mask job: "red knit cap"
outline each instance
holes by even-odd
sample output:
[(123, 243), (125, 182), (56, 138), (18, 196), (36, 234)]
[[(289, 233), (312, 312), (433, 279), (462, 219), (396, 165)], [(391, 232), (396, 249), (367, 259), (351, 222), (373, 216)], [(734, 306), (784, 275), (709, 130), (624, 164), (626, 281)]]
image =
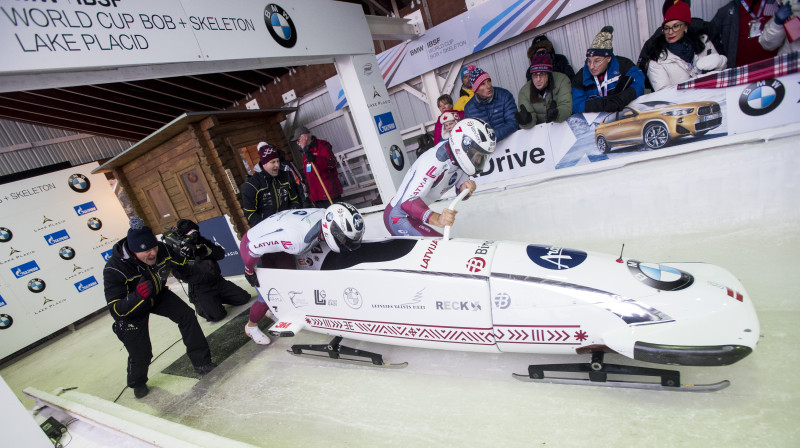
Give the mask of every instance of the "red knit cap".
[(678, 20), (690, 24), (691, 22), (691, 15), (690, 6), (682, 1), (677, 0), (676, 3), (668, 8), (664, 16), (664, 19), (662, 23), (662, 26), (668, 22), (675, 20)]
[(257, 147), (261, 164), (265, 165), (272, 160), (278, 158), (278, 152), (274, 146), (265, 142), (260, 142)]

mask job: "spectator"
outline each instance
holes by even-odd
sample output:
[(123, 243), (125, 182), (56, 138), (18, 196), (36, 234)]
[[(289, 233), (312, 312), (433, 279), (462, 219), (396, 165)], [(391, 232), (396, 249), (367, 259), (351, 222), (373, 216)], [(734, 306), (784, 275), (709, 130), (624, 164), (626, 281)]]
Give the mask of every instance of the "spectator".
[(475, 67), (471, 65), (465, 67), (461, 69), (460, 76), (462, 81), (462, 85), (459, 92), (459, 97), (452, 109), (459, 111), (464, 111), (465, 105), (474, 95), (470, 81), (470, 67)]
[(613, 27), (605, 26), (595, 37), (586, 54), (586, 61), (584, 66), (575, 76), (572, 80), (572, 113), (597, 112), (616, 112), (642, 94), (644, 89), (644, 74), (630, 59), (614, 55), (612, 43)]
[(763, 32), (759, 38), (759, 42), (764, 49), (772, 51), (779, 48), (778, 54), (781, 55), (793, 52), (800, 51), (800, 39), (795, 36), (795, 40), (791, 40), (787, 35), (786, 28), (786, 23), (794, 23), (795, 28), (800, 27), (800, 1), (796, 0), (784, 0), (784, 2), (775, 13), (765, 26)]
[(194, 304), (197, 314), (210, 322), (216, 322), (221, 320), (228, 314), (222, 304), (237, 306), (247, 303), (251, 298), (250, 293), (222, 277), (218, 261), (225, 257), (225, 252), (223, 248), (200, 235), (198, 225), (190, 220), (182, 219), (177, 222), (175, 238), (180, 239), (174, 242), (180, 244), (178, 249), (181, 254), (195, 261), (174, 269), (175, 277), (188, 283), (188, 295), (190, 303)]
[(262, 141), (258, 145), (260, 169), (254, 170), (253, 174), (249, 176), (241, 189), (242, 193), (243, 210), (248, 223), (251, 227), (276, 212), (282, 210), (302, 207), (300, 194), (290, 174), (286, 171), (281, 171), (278, 151), (271, 145)]
[(684, 82), (705, 72), (726, 69), (727, 57), (719, 55), (707, 35), (697, 35), (690, 27), (691, 17), (690, 6), (682, 1), (678, 1), (666, 10), (662, 24), (663, 34), (657, 38), (648, 57), (649, 62), (647, 75), (655, 91)]
[(114, 320), (112, 330), (123, 344), (128, 353), (127, 372), (127, 386), (133, 389), (136, 398), (142, 398), (150, 392), (147, 386), (149, 365), (152, 359), (152, 346), (149, 333), (149, 318), (151, 314), (167, 317), (178, 325), (189, 358), (197, 373), (206, 374), (216, 367), (211, 358), (210, 348), (192, 309), (181, 298), (164, 286), (172, 269), (186, 262), (186, 258), (164, 244), (157, 241), (151, 229), (138, 217), (132, 217), (126, 237), (113, 246), (112, 253), (103, 270), (104, 292), (109, 312)]
[(521, 128), (528, 129), (540, 123), (563, 122), (572, 114), (572, 96), (570, 79), (562, 73), (553, 72), (552, 57), (546, 50), (541, 50), (533, 56), (529, 71), (532, 77), (520, 90), (518, 95), (519, 111), (517, 115), (517, 120)]
[[(711, 41), (718, 53), (722, 53), (722, 46), (718, 32), (712, 24), (700, 18), (692, 17), (688, 29), (696, 35), (701, 35), (705, 34)], [(658, 27), (654, 32), (650, 38), (644, 43), (637, 62), (637, 66), (643, 71), (647, 75), (650, 61), (649, 56), (656, 51), (655, 47), (658, 40), (664, 36), (662, 27)], [(668, 9), (679, 1), (681, 1), (691, 6), (691, 0), (665, 0), (662, 6), (662, 16), (665, 16)], [(652, 88), (649, 78), (645, 78), (645, 88)]]
[(457, 123), (449, 139), (421, 155), (407, 172), (395, 195), (384, 210), (384, 223), (390, 234), (397, 236), (442, 236), (429, 226), (445, 227), (453, 224), (457, 211), (445, 208), (441, 214), (431, 211), (428, 204), (438, 199), (453, 187), (457, 194), (465, 190), (469, 190), (467, 198), (476, 190), (476, 183), (468, 178), (481, 172), (486, 161), (494, 151), (496, 142), (494, 132), (490, 125), (478, 119), (467, 118)]
[(763, 48), (759, 42), (759, 38), (766, 23), (778, 9), (775, 0), (734, 0), (719, 9), (710, 23), (714, 28), (715, 32), (719, 33), (722, 46), (719, 52), (727, 57), (727, 68), (747, 65), (754, 62), (773, 57), (777, 54), (777, 50), (769, 51)]
[(453, 110), (448, 110), (443, 112), (437, 120), (435, 135), (438, 135), (438, 140), (436, 140), (436, 144), (446, 141), (449, 137), (452, 130), (458, 121), (462, 119), (462, 112)]
[(446, 94), (439, 97), (437, 101), (437, 105), (440, 111), (440, 115), (437, 119), (434, 130), (434, 145), (440, 143), (442, 140), (447, 139), (449, 135), (449, 131), (455, 123), (451, 125), (447, 132), (447, 136), (443, 135), (443, 126), (451, 121), (453, 117), (453, 112), (455, 112), (455, 121), (461, 120), (464, 116), (463, 111), (457, 111), (453, 109), (453, 103), (450, 95)]
[[(356, 208), (346, 203), (336, 203), (324, 209), (303, 209), (291, 212), (283, 211), (268, 218), (249, 230), (242, 239), (240, 245), (240, 253), (245, 266), (245, 277), (251, 285), (258, 288), (260, 284), (254, 268), (260, 259), (263, 267), (286, 269), (295, 269), (295, 255), (305, 254), (324, 241), (333, 252), (350, 251), (355, 250), (360, 246), (365, 228), (363, 218)], [(258, 344), (265, 345), (270, 343), (269, 337), (260, 330), (256, 323), (270, 310), (268, 306), (260, 294), (257, 302), (251, 307), (249, 320), (244, 332)], [(267, 266), (263, 265), (265, 259), (273, 260), (274, 264)]]
[[(543, 34), (535, 37), (533, 40), (531, 45), (527, 51), (528, 60), (532, 60), (535, 54), (540, 50), (544, 49), (549, 53), (553, 62), (553, 72), (561, 73), (567, 76), (567, 78), (571, 80), (574, 76), (575, 73), (568, 60), (563, 54), (556, 54), (552, 42)], [(525, 75), (527, 81), (531, 81), (531, 72), (527, 69)]]
[(512, 94), (507, 90), (499, 87), (495, 88), (488, 73), (481, 69), (470, 65), (470, 81), (475, 95), (467, 103), (464, 110), (466, 118), (477, 118), (489, 124), (494, 130), (498, 142), (504, 139), (519, 129), (515, 116), (516, 110), (515, 101)]
[(310, 132), (304, 125), (295, 130), (293, 139), (303, 152), (303, 166), (312, 206), (317, 208), (324, 207), (340, 200), (343, 190), (339, 180), (337, 168), (338, 164), (330, 143), (324, 140), (318, 139), (314, 136)]

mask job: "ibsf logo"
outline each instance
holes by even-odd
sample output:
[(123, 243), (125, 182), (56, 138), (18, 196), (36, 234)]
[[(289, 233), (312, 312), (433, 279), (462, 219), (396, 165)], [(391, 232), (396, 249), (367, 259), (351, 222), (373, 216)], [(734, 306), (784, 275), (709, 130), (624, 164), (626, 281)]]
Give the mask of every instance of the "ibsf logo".
[(529, 245), (526, 250), (528, 257), (537, 265), (544, 268), (554, 270), (563, 270), (573, 268), (581, 264), (587, 257), (587, 253), (582, 251), (552, 246)]
[(87, 278), (75, 283), (74, 285), (79, 293), (81, 293), (93, 287), (98, 285), (98, 283), (94, 276), (91, 276)]
[(16, 278), (20, 278), (35, 272), (39, 271), (40, 269), (38, 265), (35, 261), (28, 262), (13, 268), (11, 268), (11, 272), (13, 273)]
[(66, 230), (62, 229), (62, 230), (43, 236), (47, 242), (49, 246), (51, 246), (70, 239), (70, 237)]
[(104, 261), (108, 261), (111, 257), (113, 252), (113, 249), (111, 249), (101, 253), (101, 255)]
[(375, 116), (374, 117), (379, 133), (382, 134), (395, 130), (397, 127), (391, 112), (386, 112), (386, 113)]
[(73, 207), (79, 217), (96, 211), (98, 210), (96, 205), (91, 201), (86, 203)]
[(29, 281), (27, 286), (29, 290), (30, 291), (34, 293), (39, 293), (43, 291), (46, 287), (46, 283), (42, 279), (38, 278), (34, 278)]

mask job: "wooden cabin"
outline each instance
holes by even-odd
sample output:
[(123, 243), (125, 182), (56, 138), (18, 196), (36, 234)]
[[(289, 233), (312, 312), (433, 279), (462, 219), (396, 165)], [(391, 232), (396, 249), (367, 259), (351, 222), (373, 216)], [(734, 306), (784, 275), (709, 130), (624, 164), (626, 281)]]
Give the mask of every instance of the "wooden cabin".
[(223, 215), (230, 216), (235, 230), (240, 238), (248, 228), (241, 206), (240, 188), (259, 159), (256, 148), (258, 142), (265, 141), (284, 151), (294, 161), (299, 154), (291, 149), (280, 125), (285, 113), (294, 112), (294, 108), (237, 111), (192, 112), (184, 114), (119, 155), (98, 167), (93, 172), (112, 172), (127, 194), (134, 210), (157, 234), (163, 232), (164, 228), (174, 226), (179, 219), (189, 219), (198, 222)]

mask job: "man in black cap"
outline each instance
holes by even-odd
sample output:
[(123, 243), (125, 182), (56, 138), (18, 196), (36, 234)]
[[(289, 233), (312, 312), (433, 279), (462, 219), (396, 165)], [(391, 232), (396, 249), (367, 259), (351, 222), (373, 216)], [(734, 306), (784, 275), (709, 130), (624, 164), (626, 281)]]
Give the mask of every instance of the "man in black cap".
[(260, 161), (252, 175), (248, 176), (241, 188), (242, 194), (242, 205), (244, 213), (249, 225), (252, 227), (273, 214), (286, 209), (296, 209), (302, 206), (303, 200), (297, 185), (289, 172), (281, 169), (279, 152), (274, 146), (265, 142), (260, 142), (257, 147)]
[(128, 352), (127, 385), (133, 389), (137, 399), (147, 395), (148, 368), (152, 358), (152, 347), (149, 335), (149, 317), (151, 313), (163, 316), (177, 323), (187, 350), (187, 354), (197, 373), (205, 374), (217, 367), (211, 360), (210, 348), (192, 309), (181, 299), (164, 285), (172, 268), (186, 263), (186, 258), (175, 252), (166, 245), (157, 241), (151, 229), (138, 217), (130, 219), (130, 227), (127, 236), (114, 245), (112, 255), (107, 262), (103, 272), (104, 290), (108, 309), (114, 319), (113, 330)]

